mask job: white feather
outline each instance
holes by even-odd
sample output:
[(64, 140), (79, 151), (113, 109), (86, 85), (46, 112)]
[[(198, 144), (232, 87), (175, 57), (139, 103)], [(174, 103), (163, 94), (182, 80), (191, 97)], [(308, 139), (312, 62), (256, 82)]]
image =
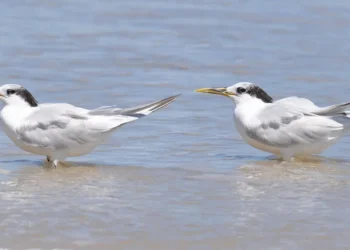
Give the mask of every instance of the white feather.
[(83, 155), (90, 152), (99, 145), (117, 128), (124, 124), (138, 119), (143, 116), (147, 115), (167, 105), (175, 100), (177, 96), (171, 97), (151, 104), (145, 105), (130, 109), (120, 109), (113, 107), (103, 107), (93, 110), (88, 110), (63, 103), (41, 104), (36, 107), (32, 107), (16, 96), (17, 99), (12, 98), (12, 102), (4, 106), (1, 112), (1, 118), (5, 132), (14, 143), (23, 150), (36, 154), (48, 156), (55, 161), (64, 159), (67, 157)]
[[(322, 152), (331, 145), (350, 131), (350, 121), (349, 116), (350, 112), (345, 110), (349, 109), (350, 103), (334, 105), (322, 108), (317, 106), (309, 100), (304, 98), (292, 97), (283, 99), (270, 103), (266, 103), (256, 97), (245, 94), (245, 96), (232, 97), (237, 104), (234, 115), (237, 129), (246, 142), (259, 149), (265, 151), (281, 156), (285, 159), (289, 159), (296, 156), (301, 156), (315, 154)], [(234, 89), (235, 85), (230, 88)]]

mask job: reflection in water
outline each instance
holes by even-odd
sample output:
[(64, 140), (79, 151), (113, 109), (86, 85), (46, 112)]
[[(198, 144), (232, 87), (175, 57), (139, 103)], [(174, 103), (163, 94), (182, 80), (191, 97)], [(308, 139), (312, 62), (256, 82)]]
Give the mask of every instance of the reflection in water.
[[(325, 249), (333, 244), (331, 237), (339, 237), (346, 241), (344, 237), (339, 235), (333, 228), (347, 228), (344, 216), (344, 208), (349, 201), (349, 197), (343, 197), (344, 193), (349, 193), (350, 162), (320, 157), (316, 157), (307, 161), (283, 162), (272, 160), (249, 162), (232, 171), (232, 174), (202, 174), (195, 177), (203, 181), (213, 181), (227, 186), (225, 199), (229, 199), (234, 206), (230, 206), (230, 211), (234, 218), (231, 222), (231, 228), (235, 233), (241, 235), (240, 243), (247, 246), (259, 247), (259, 243), (253, 241), (265, 242), (264, 245), (270, 245), (269, 240), (275, 241), (276, 234), (280, 241), (296, 242), (292, 244), (300, 244), (300, 235), (298, 231), (315, 233), (320, 241), (320, 248)], [(303, 244), (307, 245), (312, 244), (306, 237)], [(327, 228), (323, 226), (325, 220), (328, 224)]]
[[(0, 198), (7, 209), (0, 211), (0, 226), (11, 238), (3, 238), (5, 243), (18, 247), (23, 246), (13, 238), (21, 237), (22, 241), (30, 244), (44, 246), (49, 243), (58, 248), (63, 239), (67, 247), (97, 247), (102, 241), (108, 246), (122, 242), (127, 246), (139, 246), (139, 239), (148, 243), (147, 247), (166, 245), (175, 240), (184, 246), (196, 238), (211, 245), (229, 247), (237, 242), (244, 245), (257, 246), (255, 240), (261, 240), (263, 229), (270, 228), (263, 234), (267, 239), (264, 245), (269, 245), (269, 239), (273, 239), (275, 234), (279, 234), (279, 238), (292, 242), (299, 239), (297, 232), (301, 226), (310, 232), (317, 231), (319, 236), (327, 243), (327, 237), (336, 234), (329, 229), (325, 228), (318, 232), (322, 220), (333, 221), (340, 226), (346, 226), (347, 221), (341, 213), (335, 213), (349, 201), (340, 194), (349, 193), (349, 181), (343, 176), (350, 176), (349, 162), (318, 158), (312, 161), (282, 162), (271, 159), (245, 163), (240, 167), (228, 169), (224, 171), (190, 170), (183, 168), (150, 168), (126, 166), (114, 166), (79, 163), (67, 163), (56, 168), (43, 167), (39, 165), (24, 167), (11, 174), (9, 180), (0, 182)], [(42, 241), (33, 241), (38, 236), (42, 237)], [(134, 241), (129, 240), (135, 237), (141, 237)], [(209, 242), (206, 238), (217, 239)]]

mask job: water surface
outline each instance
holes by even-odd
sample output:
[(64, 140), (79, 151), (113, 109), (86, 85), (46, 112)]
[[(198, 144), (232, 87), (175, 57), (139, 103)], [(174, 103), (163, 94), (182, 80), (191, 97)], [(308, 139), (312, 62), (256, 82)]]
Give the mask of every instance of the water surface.
[(93, 2), (60, 0), (54, 1), (1, 1), (2, 17), (0, 21), (0, 65), (2, 70), (1, 83), (18, 83), (29, 89), (40, 102), (68, 102), (88, 109), (109, 104), (128, 107), (153, 101), (175, 94), (182, 93), (178, 101), (151, 116), (121, 128), (108, 142), (89, 155), (71, 159), (65, 164), (55, 169), (44, 166), (42, 157), (30, 155), (18, 149), (1, 133), (0, 190), (0, 247), (11, 249), (299, 249), (349, 249), (348, 233), (350, 229), (349, 192), (350, 169), (349, 138), (345, 138), (319, 157), (305, 162), (281, 163), (266, 153), (255, 150), (244, 143), (234, 128), (232, 117), (233, 104), (225, 98), (194, 93), (194, 89), (202, 87), (224, 87), (240, 81), (249, 81), (257, 83), (276, 99), (294, 95), (308, 97), (320, 105), (349, 101), (350, 3), (346, 1), (269, 2), (251, 1), (167, 1), (149, 0), (111, 1), (105, 0)]

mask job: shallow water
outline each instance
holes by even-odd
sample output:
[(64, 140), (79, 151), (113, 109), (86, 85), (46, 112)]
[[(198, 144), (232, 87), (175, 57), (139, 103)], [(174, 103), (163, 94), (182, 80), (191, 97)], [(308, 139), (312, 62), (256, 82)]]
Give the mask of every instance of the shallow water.
[(120, 129), (108, 142), (89, 155), (73, 159), (56, 169), (45, 167), (42, 157), (29, 155), (17, 148), (1, 133), (0, 189), (0, 248), (17, 249), (242, 249), (348, 249), (350, 245), (348, 237), (349, 225), (350, 169), (349, 138), (345, 138), (319, 157), (303, 162), (281, 163), (269, 155), (247, 146), (238, 135), (232, 121), (232, 103), (222, 97), (193, 93), (194, 89), (202, 87), (223, 87), (242, 81), (255, 82), (277, 99), (286, 96), (296, 95), (310, 98), (320, 105), (349, 101), (350, 6), (349, 1), (310, 1), (306, 3), (245, 1), (146, 1), (132, 0), (127, 2), (102, 0), (97, 3), (82, 1), (0, 1), (0, 7), (3, 11), (0, 21), (1, 83), (18, 83), (28, 88), (40, 102), (67, 102), (87, 108), (116, 104), (122, 108), (154, 101), (174, 94), (183, 93), (180, 98), (165, 109)]

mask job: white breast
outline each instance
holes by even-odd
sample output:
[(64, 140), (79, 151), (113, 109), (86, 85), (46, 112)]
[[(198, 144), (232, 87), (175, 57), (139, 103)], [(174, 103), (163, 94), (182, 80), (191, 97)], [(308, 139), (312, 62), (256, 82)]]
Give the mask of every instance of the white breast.
[(258, 126), (259, 121), (254, 119), (260, 111), (260, 110), (264, 108), (266, 104), (257, 99), (252, 99), (244, 103), (237, 105), (234, 114), (234, 120), (237, 130), (245, 141), (250, 145), (260, 150), (278, 155), (281, 155), (280, 149), (278, 147), (274, 147), (266, 145), (249, 137), (249, 129)]
[(18, 139), (16, 131), (17, 129), (20, 125), (22, 120), (29, 115), (30, 115), (33, 110), (33, 108), (26, 105), (7, 105), (2, 109), (0, 114), (1, 118), (1, 121), (3, 129), (7, 136), (12, 140), (14, 144), (23, 150), (36, 154), (45, 155), (45, 152), (42, 151), (37, 148), (29, 146), (25, 144)]

